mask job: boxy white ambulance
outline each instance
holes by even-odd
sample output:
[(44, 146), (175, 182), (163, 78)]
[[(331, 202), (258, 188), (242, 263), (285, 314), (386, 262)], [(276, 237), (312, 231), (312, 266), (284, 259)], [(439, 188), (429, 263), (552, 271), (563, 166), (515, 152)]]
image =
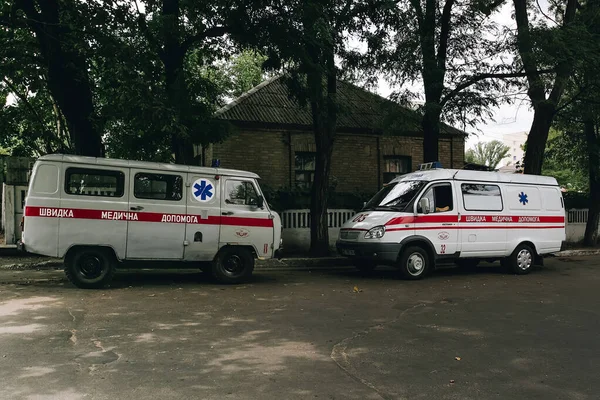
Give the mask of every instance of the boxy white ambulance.
[(112, 279), (116, 267), (126, 262), (135, 262), (139, 265), (154, 266), (156, 261), (168, 262), (181, 261), (191, 263), (205, 270), (209, 268), (218, 280), (225, 283), (236, 283), (247, 279), (252, 274), (255, 258), (264, 259), (276, 256), (281, 246), (281, 219), (277, 213), (269, 209), (262, 195), (256, 174), (242, 171), (123, 160), (62, 155), (48, 155), (38, 159), (33, 168), (26, 200), (23, 223), (24, 230), (20, 246), (27, 252), (54, 257), (64, 257), (66, 276), (77, 286), (83, 288), (100, 288)]
[(367, 271), (380, 264), (396, 265), (406, 279), (421, 279), (439, 263), (446, 261), (466, 266), (476, 266), (482, 259), (492, 261), (499, 260), (517, 274), (526, 274), (536, 262), (541, 261), (541, 256), (559, 251), (566, 237), (564, 204), (560, 189), (554, 177), (434, 168), (411, 173), (398, 177), (388, 184), (367, 203), (362, 211), (344, 224), (336, 244), (339, 253), (352, 258), (359, 269)]

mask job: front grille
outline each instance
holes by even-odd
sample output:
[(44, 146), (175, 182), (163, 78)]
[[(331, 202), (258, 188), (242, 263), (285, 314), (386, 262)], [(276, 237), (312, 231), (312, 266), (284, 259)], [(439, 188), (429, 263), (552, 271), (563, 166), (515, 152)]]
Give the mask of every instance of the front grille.
[(342, 230), (340, 233), (340, 239), (345, 240), (354, 240), (358, 239), (359, 235), (360, 235), (360, 231), (352, 231)]

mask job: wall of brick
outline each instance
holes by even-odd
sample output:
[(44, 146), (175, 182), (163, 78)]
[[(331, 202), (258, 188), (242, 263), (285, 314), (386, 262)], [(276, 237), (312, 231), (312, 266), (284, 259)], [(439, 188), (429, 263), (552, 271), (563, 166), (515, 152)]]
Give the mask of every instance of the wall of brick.
[(261, 178), (261, 184), (276, 187), (286, 186), (289, 181), (289, 159), (287, 137), (286, 133), (270, 130), (253, 130), (251, 131), (239, 131), (232, 135), (223, 142), (212, 145), (211, 157), (206, 159), (219, 159), (222, 168), (228, 168), (245, 170), (257, 173)]
[[(215, 158), (221, 159), (221, 167), (253, 171), (261, 176), (263, 184), (276, 188), (283, 187), (290, 188), (290, 172), (293, 187), (295, 176), (294, 152), (316, 152), (315, 144), (312, 132), (297, 130), (288, 131), (280, 130), (241, 130), (223, 142), (212, 146), (206, 153), (208, 160)], [(396, 155), (411, 157), (413, 171), (417, 170), (423, 159), (423, 142), (421, 138), (397, 136), (386, 136), (345, 134), (339, 133), (336, 138), (332, 158), (331, 179), (337, 183), (336, 190), (340, 192), (376, 192), (383, 182), (383, 174), (385, 170), (384, 157)], [(464, 140), (460, 138), (442, 138), (439, 144), (440, 161), (445, 168), (461, 168), (464, 164)], [(290, 144), (292, 152), (291, 166), (289, 150)]]

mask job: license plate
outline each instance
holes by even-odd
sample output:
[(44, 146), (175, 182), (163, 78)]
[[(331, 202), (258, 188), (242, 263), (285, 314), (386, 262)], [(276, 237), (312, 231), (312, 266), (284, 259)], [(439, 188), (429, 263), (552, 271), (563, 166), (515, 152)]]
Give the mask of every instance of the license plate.
[(354, 256), (355, 255), (355, 251), (350, 249), (342, 249), (341, 252), (342, 255), (350, 256)]

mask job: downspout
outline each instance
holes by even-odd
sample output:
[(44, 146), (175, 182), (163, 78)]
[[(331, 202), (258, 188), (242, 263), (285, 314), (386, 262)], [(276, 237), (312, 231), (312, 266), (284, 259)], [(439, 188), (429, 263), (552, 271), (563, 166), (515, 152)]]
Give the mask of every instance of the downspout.
[(381, 158), (380, 141), (380, 137), (378, 136), (376, 137), (377, 149), (377, 182), (378, 184), (377, 189), (378, 192), (382, 185), (381, 178), (382, 180), (381, 167)]
[(293, 166), (292, 168), (293, 160), (292, 143), (291, 132), (289, 131), (287, 132), (288, 136), (288, 154), (289, 174), (289, 187), (290, 191), (292, 189), (293, 181)]
[(454, 156), (453, 145), (454, 139), (452, 136), (450, 139), (450, 168), (453, 168), (453, 160)]

